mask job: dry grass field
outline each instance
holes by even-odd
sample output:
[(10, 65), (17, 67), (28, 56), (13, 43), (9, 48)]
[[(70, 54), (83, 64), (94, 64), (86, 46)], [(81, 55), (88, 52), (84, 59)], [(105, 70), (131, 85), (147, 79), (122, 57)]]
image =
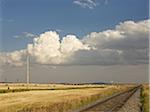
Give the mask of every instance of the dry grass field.
[[(67, 85), (63, 84), (41, 84), (31, 83), (30, 85), (29, 83), (29, 88), (32, 89), (50, 89), (54, 88), (52, 89), (59, 88), (69, 88), (76, 87), (74, 88), (81, 87), (106, 87), (106, 85), (94, 85), (90, 84), (80, 85), (71, 84), (73, 85), (69, 84), (68, 85), (66, 84)], [(6, 87), (10, 87), (10, 89), (26, 89), (27, 88), (27, 84), (25, 83), (0, 83), (0, 89), (9, 89)]]
[(105, 85), (89, 85), (91, 84), (85, 85), (72, 85), (56, 84), (29, 84), (27, 87), (27, 84), (23, 83), (6, 83), (8, 84), (1, 83), (0, 86), (0, 93), (16, 92), (26, 91), (35, 90), (63, 90), (72, 89), (76, 89), (80, 88), (78, 89), (91, 88), (104, 88), (107, 86)]
[(21, 83), (23, 84), (15, 84), (12, 83), (8, 84), (0, 84), (0, 93), (3, 93), (16, 92), (30, 91), (37, 90), (62, 90), (77, 89), (92, 88), (103, 88), (106, 86), (104, 85), (100, 85), (102, 86), (96, 85), (71, 85), (55, 84), (31, 84), (27, 86), (28, 85)]
[[(13, 92), (7, 93), (0, 93), (0, 112), (24, 112), (28, 111), (33, 112), (67, 112), (70, 110), (75, 110), (80, 107), (92, 102), (96, 101), (98, 99), (107, 97), (118, 92), (124, 91), (130, 87), (132, 86), (130, 85), (70, 85), (52, 84), (30, 84), (29, 87), (33, 91), (16, 92), (12, 93)], [(26, 88), (26, 86), (21, 84), (11, 84), (7, 85), (3, 84), (0, 84), (0, 89), (7, 90), (9, 85), (9, 89), (21, 89)], [(47, 90), (45, 89), (50, 89), (53, 88), (53, 90)], [(65, 89), (65, 88), (69, 88), (70, 89)], [(55, 89), (58, 88), (60, 89)]]

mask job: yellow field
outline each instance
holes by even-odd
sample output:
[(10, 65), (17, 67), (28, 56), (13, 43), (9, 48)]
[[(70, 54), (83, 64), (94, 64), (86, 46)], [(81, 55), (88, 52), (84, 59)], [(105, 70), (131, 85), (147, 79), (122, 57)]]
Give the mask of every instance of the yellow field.
[[(24, 112), (28, 111), (37, 112), (66, 112), (70, 110), (74, 110), (84, 105), (95, 101), (98, 99), (106, 97), (111, 95), (115, 93), (123, 91), (130, 87), (128, 84), (128, 86), (126, 85), (113, 85), (80, 85), (60, 85), (54, 84), (56, 85), (51, 84), (39, 85), (39, 84), (34, 87), (36, 85), (32, 84), (28, 87), (39, 89), (37, 88), (43, 89), (45, 86), (45, 89), (50, 88), (67, 88), (69, 87), (70, 89), (64, 90), (44, 90), (28, 91), (24, 92), (6, 93), (0, 93), (0, 112)], [(24, 88), (24, 86), (22, 87), (21, 85), (15, 84), (17, 85), (12, 84), (12, 85), (9, 84), (9, 88), (11, 89), (15, 89)], [(3, 89), (7, 89), (7, 87), (8, 85), (1, 85), (2, 90)], [(72, 89), (70, 88), (75, 88), (77, 89)]]
[(104, 88), (107, 86), (105, 85), (72, 85), (56, 84), (29, 84), (27, 87), (27, 84), (21, 83), (14, 83), (16, 84), (12, 83), (8, 83), (10, 84), (0, 84), (0, 93), (16, 92), (28, 91), (35, 90), (65, 90), (72, 89), (76, 89), (80, 88), (78, 89), (91, 88)]
[[(104, 87), (107, 85), (71, 85), (57, 84), (29, 84), (28, 89), (61, 89), (72, 88), (76, 87), (74, 88), (90, 87)], [(0, 89), (3, 90), (7, 90), (9, 86), (10, 89), (27, 89), (27, 84), (23, 83), (12, 83), (4, 84), (0, 83)]]

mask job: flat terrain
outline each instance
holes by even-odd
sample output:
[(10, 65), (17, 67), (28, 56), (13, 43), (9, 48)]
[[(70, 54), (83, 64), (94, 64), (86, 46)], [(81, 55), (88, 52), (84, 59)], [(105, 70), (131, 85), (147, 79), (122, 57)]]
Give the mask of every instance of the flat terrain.
[[(31, 89), (30, 91), (16, 92), (12, 91), (8, 93), (0, 93), (0, 112), (23, 112), (27, 111), (38, 112), (67, 112), (70, 110), (75, 110), (89, 103), (94, 102), (99, 99), (104, 98), (113, 94), (124, 91), (131, 87), (131, 85), (70, 85), (52, 84), (32, 84), (27, 88)], [(14, 89), (26, 89), (26, 85), (22, 84), (0, 84), (1, 91), (2, 90), (7, 90), (9, 86), (9, 90)]]

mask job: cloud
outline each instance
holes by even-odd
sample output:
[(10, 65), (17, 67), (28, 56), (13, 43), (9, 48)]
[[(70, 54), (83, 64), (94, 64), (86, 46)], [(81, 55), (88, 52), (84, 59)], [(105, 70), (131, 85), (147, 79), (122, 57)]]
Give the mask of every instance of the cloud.
[(19, 50), (21, 51), (16, 51), (9, 53), (10, 52), (6, 53), (0, 53), (0, 64), (1, 66), (5, 65), (18, 66), (22, 66), (24, 64), (24, 60), (26, 55), (24, 54), (26, 54), (26, 50)]
[(89, 50), (91, 49), (87, 46), (89, 45), (84, 44), (74, 35), (66, 35), (68, 36), (64, 37), (61, 43), (61, 52), (65, 54), (71, 53), (79, 50)]
[(97, 2), (96, 4), (95, 0), (74, 0), (74, 2), (73, 3), (82, 7), (82, 8), (86, 8), (93, 9), (97, 6)]
[(32, 33), (26, 32), (24, 32), (20, 35), (18, 35), (12, 36), (17, 39), (20, 38), (32, 38), (36, 37), (36, 35)]
[(103, 48), (116, 49), (120, 50), (127, 49), (138, 49), (148, 48), (148, 44), (149, 28), (148, 24), (150, 24), (150, 20), (146, 20), (135, 23), (134, 21), (128, 21), (118, 24), (114, 30), (108, 30), (101, 32), (93, 32), (88, 35), (84, 37), (84, 41), (92, 46), (94, 46), (98, 48)]
[[(101, 32), (93, 32), (88, 35), (84, 37), (83, 41), (91, 46), (95, 46), (93, 47), (97, 48), (97, 51), (105, 51), (111, 53), (111, 52), (116, 54), (117, 51), (118, 53), (118, 55), (114, 57), (119, 57), (118, 58), (116, 62), (117, 65), (117, 63), (124, 64), (135, 64), (144, 63), (148, 63), (148, 57), (149, 39), (149, 28), (150, 20), (142, 20), (144, 21), (137, 22), (137, 23), (133, 21), (128, 21), (118, 24), (114, 30), (108, 30)], [(110, 56), (113, 56), (113, 54), (110, 54)], [(110, 58), (106, 58), (106, 60), (111, 58), (111, 57)], [(107, 57), (108, 53), (106, 56), (103, 57)], [(101, 59), (100, 56), (99, 59)], [(112, 59), (113, 61), (114, 59), (112, 58)], [(99, 61), (98, 65), (100, 63)], [(111, 51), (106, 51), (109, 50)], [(99, 55), (101, 54), (100, 52)]]
[(60, 46), (60, 40), (59, 35), (55, 32), (49, 31), (51, 32), (46, 32), (40, 35), (39, 37), (35, 38), (34, 37), (33, 44), (28, 45), (28, 49), (30, 54), (32, 54), (30, 55), (36, 58), (34, 59), (38, 62), (43, 63), (49, 63), (54, 64), (54, 63), (58, 64), (63, 60), (60, 60), (61, 56), (61, 53), (59, 52)]
[(5, 64), (20, 66), (24, 64), (26, 55), (26, 50), (29, 52), (31, 59), (31, 63), (48, 64), (55, 66), (58, 65), (104, 65), (137, 64), (148, 64), (149, 36), (149, 30), (150, 20), (144, 20), (142, 21), (137, 22), (131, 21), (127, 21), (123, 22), (118, 25), (113, 29), (106, 30), (101, 32), (92, 32), (81, 39), (80, 39), (75, 35), (67, 35), (60, 40), (59, 34), (55, 31), (48, 31), (44, 33), (40, 34), (40, 35), (33, 39), (33, 43), (29, 44), (27, 49), (18, 51), (16, 51), (9, 53), (1, 53), (0, 56), (0, 63), (2, 63), (2, 65), (7, 65)]
[(75, 35), (66, 35), (68, 36), (64, 37), (62, 41), (60, 41), (60, 38), (56, 31), (49, 31), (40, 35), (39, 37), (35, 38), (34, 39), (33, 44), (29, 44), (28, 46), (28, 50), (31, 56), (34, 57), (37, 62), (45, 64), (57, 64), (68, 63), (69, 60), (68, 60), (76, 51), (85, 49), (85, 50), (89, 49), (87, 45), (83, 44)]

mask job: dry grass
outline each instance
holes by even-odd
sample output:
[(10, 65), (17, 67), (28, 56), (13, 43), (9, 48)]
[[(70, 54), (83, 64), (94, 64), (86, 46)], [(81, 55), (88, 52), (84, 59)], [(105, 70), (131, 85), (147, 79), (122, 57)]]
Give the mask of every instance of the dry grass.
[(150, 92), (149, 87), (150, 87), (147, 83), (147, 85), (143, 85), (142, 94), (143, 104), (143, 108), (144, 112), (149, 112), (149, 94)]
[(107, 85), (71, 85), (55, 84), (29, 84), (29, 86), (26, 85), (28, 84), (22, 83), (11, 83), (3, 84), (5, 83), (0, 83), (0, 93), (16, 92), (26, 91), (35, 90), (63, 90), (72, 89), (76, 89), (80, 88), (78, 89), (89, 88), (103, 88)]
[[(24, 112), (28, 111), (37, 112), (65, 112), (71, 109), (76, 109), (84, 105), (97, 100), (98, 99), (103, 98), (110, 95), (114, 94), (114, 93), (126, 90), (129, 86), (110, 86), (102, 85), (105, 87), (101, 88), (96, 88), (78, 89), (62, 90), (58, 90), (50, 91), (52, 90), (38, 91), (28, 91), (24, 92), (10, 93), (0, 94), (0, 112)], [(63, 85), (64, 89), (66, 86)], [(95, 86), (93, 85), (92, 85), (93, 87)], [(88, 85), (83, 85), (86, 86)]]

